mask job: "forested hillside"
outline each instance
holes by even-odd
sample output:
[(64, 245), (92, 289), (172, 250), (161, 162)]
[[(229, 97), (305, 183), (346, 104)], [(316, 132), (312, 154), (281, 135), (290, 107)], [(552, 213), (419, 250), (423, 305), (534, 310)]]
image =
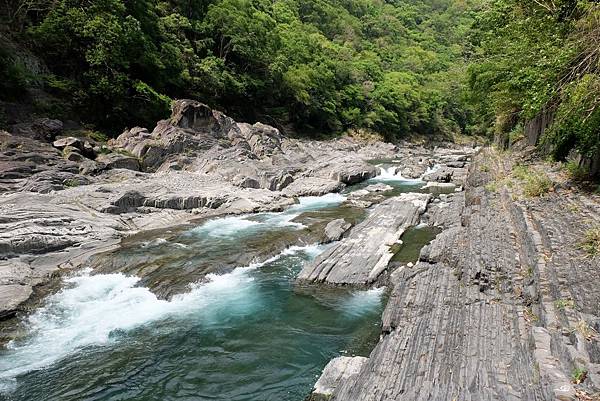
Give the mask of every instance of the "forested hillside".
[[(149, 125), (167, 115), (172, 98), (195, 98), (240, 119), (263, 122), (311, 135), (359, 130), (378, 133), (392, 140), (416, 134), (433, 135), (454, 133), (494, 135), (504, 143), (533, 134), (546, 151), (563, 160), (573, 148), (587, 156), (597, 155), (600, 144), (600, 47), (600, 7), (595, 1), (577, 0), (239, 0), (7, 0), (2, 6), (0, 102), (29, 101), (39, 113), (75, 119), (116, 135), (126, 126)], [(6, 119), (0, 112), (0, 124)]]
[[(40, 88), (64, 102), (61, 106), (55, 100), (37, 103), (55, 113), (77, 112), (82, 120), (117, 133), (125, 126), (149, 124), (167, 115), (171, 97), (194, 97), (238, 117), (278, 125), (290, 124), (303, 132), (340, 132), (350, 129), (365, 129), (383, 134), (390, 140), (413, 133), (429, 134), (468, 131), (468, 107), (464, 104), (465, 60), (472, 51), (466, 36), (473, 22), (478, 1), (474, 0), (186, 0), (9, 0), (3, 4), (4, 31), (0, 83), (3, 98), (22, 99), (27, 89)], [(24, 50), (44, 60), (43, 66), (30, 62)]]
[(488, 3), (477, 17), (471, 36), (479, 52), (472, 62), (469, 77), (473, 100), (480, 122), (498, 136), (508, 134), (505, 138), (514, 140), (532, 130), (531, 135), (542, 135), (539, 139), (544, 149), (559, 159), (564, 159), (573, 148), (585, 156), (598, 158), (600, 146), (600, 7), (596, 1), (557, 0), (534, 0), (530, 1), (496, 0)]

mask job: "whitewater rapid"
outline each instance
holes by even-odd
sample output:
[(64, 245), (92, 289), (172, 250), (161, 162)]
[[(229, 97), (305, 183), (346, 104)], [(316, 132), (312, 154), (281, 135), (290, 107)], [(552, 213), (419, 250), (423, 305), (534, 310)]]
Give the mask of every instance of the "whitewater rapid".
[(48, 298), (44, 306), (31, 315), (25, 323), (29, 335), (24, 340), (12, 340), (7, 347), (7, 351), (0, 354), (0, 390), (8, 390), (16, 384), (16, 377), (31, 371), (47, 367), (67, 356), (91, 346), (100, 346), (119, 341), (122, 334), (151, 323), (173, 316), (180, 318), (202, 311), (215, 316), (222, 312), (230, 314), (251, 312), (243, 308), (258, 304), (250, 300), (257, 295), (253, 277), (249, 273), (282, 257), (302, 253), (315, 258), (326, 246), (316, 245), (294, 246), (265, 261), (238, 268), (229, 273), (220, 275), (209, 274), (202, 283), (191, 284), (189, 292), (174, 296), (170, 301), (159, 299), (148, 289), (136, 286), (140, 278), (119, 273), (92, 275), (90, 270), (86, 270), (81, 275), (65, 279), (66, 288)]
[(299, 203), (282, 212), (261, 213), (250, 215), (232, 216), (210, 220), (203, 224), (191, 230), (191, 233), (198, 234), (205, 234), (215, 237), (230, 237), (240, 235), (250, 235), (254, 232), (268, 230), (275, 228), (286, 227), (297, 229), (306, 228), (302, 223), (291, 221), (304, 212), (339, 205), (347, 199), (345, 196), (337, 193), (330, 193), (322, 196), (304, 197), (299, 197)]
[(424, 182), (424, 177), (438, 170), (441, 166), (436, 164), (436, 165), (428, 167), (426, 171), (419, 177), (414, 179), (410, 178), (403, 177), (399, 168), (395, 166), (387, 167), (383, 166), (379, 166), (381, 172), (373, 179), (380, 181), (397, 181), (411, 183), (420, 183)]
[[(326, 245), (291, 246), (270, 259), (243, 267), (239, 267), (226, 274), (209, 274), (200, 282), (190, 285), (189, 291), (175, 296), (169, 300), (158, 299), (148, 288), (139, 286), (140, 278), (119, 273), (94, 275), (91, 270), (83, 270), (79, 275), (64, 279), (65, 288), (45, 299), (44, 306), (38, 309), (23, 322), (27, 336), (9, 342), (6, 350), (0, 351), (0, 392), (7, 392), (16, 388), (18, 377), (33, 371), (48, 368), (65, 358), (75, 355), (84, 358), (98, 347), (109, 346), (135, 337), (132, 333), (146, 326), (169, 319), (196, 319), (204, 325), (234, 316), (250, 316), (256, 313), (258, 308), (266, 307), (254, 271), (285, 257), (305, 255), (303, 259), (313, 259), (326, 249)], [(321, 209), (341, 204), (347, 198), (340, 194), (328, 194), (320, 197), (304, 197), (299, 199), (299, 203), (280, 213), (262, 213), (253, 215), (233, 216), (211, 220), (191, 230), (191, 233), (202, 233), (207, 236), (230, 237), (225, 243), (235, 244), (238, 236), (251, 234), (256, 230), (268, 230), (282, 226), (294, 228), (300, 224), (291, 221), (305, 211)], [(342, 314), (351, 317), (360, 317), (380, 305), (383, 288), (364, 291), (353, 291), (335, 306)], [(158, 238), (141, 245), (145, 248), (166, 243), (166, 239)], [(238, 252), (243, 251), (234, 247), (232, 251)]]

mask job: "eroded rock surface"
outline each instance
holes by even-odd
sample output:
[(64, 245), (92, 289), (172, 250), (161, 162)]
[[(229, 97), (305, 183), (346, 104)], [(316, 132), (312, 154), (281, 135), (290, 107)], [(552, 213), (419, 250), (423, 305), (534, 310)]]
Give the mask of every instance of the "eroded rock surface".
[[(484, 188), (491, 178), (487, 171), (505, 171), (506, 164), (485, 154), (471, 169), (465, 193), (455, 194), (432, 206), (428, 214), (429, 223), (443, 225), (446, 229), (428, 246), (424, 248), (417, 265), (396, 270), (391, 276), (392, 292), (384, 313), (382, 338), (358, 373), (342, 382), (334, 391), (332, 400), (415, 401), (424, 400), (589, 400), (599, 389), (598, 335), (600, 282), (591, 276), (597, 274), (598, 258), (585, 257), (578, 244), (590, 222), (600, 222), (600, 199), (567, 191), (552, 193), (543, 198), (524, 199), (508, 192), (508, 187), (496, 193)], [(575, 368), (586, 371), (583, 383), (575, 384), (571, 377)]]
[(311, 282), (321, 282), (331, 284), (367, 285), (375, 282), (380, 275), (386, 268), (393, 255), (390, 247), (398, 241), (406, 228), (418, 224), (420, 216), (424, 213), (427, 205), (432, 195), (426, 194), (407, 193), (388, 199), (377, 205), (369, 213), (366, 219), (351, 230), (347, 237), (321, 254), (312, 262), (307, 264), (298, 276), (299, 280)]
[(343, 356), (332, 359), (325, 367), (322, 374), (316, 383), (309, 401), (326, 401), (332, 396), (336, 388), (342, 383), (351, 379), (356, 376), (368, 359), (364, 357), (345, 357)]
[[(317, 195), (340, 191), (347, 185), (369, 178), (378, 172), (366, 160), (376, 157), (391, 157), (397, 150), (393, 145), (379, 143), (364, 145), (350, 138), (321, 142), (286, 138), (276, 129), (267, 125), (239, 123), (221, 113), (195, 101), (181, 100), (174, 103), (172, 117), (158, 123), (152, 131), (137, 127), (128, 130), (106, 146), (86, 137), (62, 136), (62, 122), (44, 118), (13, 127), (12, 133), (0, 132), (0, 204), (0, 276), (4, 278), (0, 286), (7, 286), (0, 302), (0, 316), (12, 315), (24, 299), (29, 297), (34, 286), (47, 280), (57, 269), (74, 266), (85, 257), (116, 243), (122, 238), (138, 231), (183, 223), (198, 217), (280, 210), (294, 203), (297, 196)], [(325, 234), (318, 234), (318, 241), (324, 240)]]

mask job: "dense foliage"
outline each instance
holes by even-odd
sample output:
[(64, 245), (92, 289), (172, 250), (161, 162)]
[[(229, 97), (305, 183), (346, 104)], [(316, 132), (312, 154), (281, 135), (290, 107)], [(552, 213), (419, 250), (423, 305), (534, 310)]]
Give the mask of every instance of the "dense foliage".
[[(384, 134), (390, 139), (414, 132), (427, 134), (468, 131), (468, 114), (463, 88), (466, 56), (472, 51), (465, 38), (475, 15), (476, 0), (82, 0), (7, 0), (4, 14), (13, 40), (28, 44), (30, 51), (42, 57), (48, 69), (42, 76), (45, 89), (56, 95), (71, 99), (74, 107), (88, 121), (118, 130), (125, 125), (148, 124), (166, 114), (172, 97), (192, 97), (222, 109), (235, 116), (278, 124), (293, 123), (296, 128), (320, 132), (338, 132), (350, 129), (364, 129)], [(0, 81), (16, 71), (14, 63), (0, 68)]]
[(478, 16), (473, 33), (474, 43), (481, 51), (470, 69), (470, 84), (479, 116), (484, 127), (492, 127), (499, 131), (522, 131), (522, 124), (540, 114), (546, 114), (552, 122), (542, 139), (545, 147), (549, 149), (559, 158), (564, 158), (572, 148), (589, 157), (600, 152), (600, 5), (594, 1), (570, 0), (492, 0)]

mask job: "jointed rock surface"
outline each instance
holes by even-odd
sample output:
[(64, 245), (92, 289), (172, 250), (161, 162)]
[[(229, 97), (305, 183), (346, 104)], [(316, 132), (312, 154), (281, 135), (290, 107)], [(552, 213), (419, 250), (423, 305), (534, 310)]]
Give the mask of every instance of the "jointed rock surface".
[[(542, 198), (523, 198), (505, 188), (497, 192), (483, 188), (493, 179), (487, 171), (505, 172), (508, 163), (486, 151), (471, 168), (465, 192), (451, 196), (450, 204), (433, 206), (428, 214), (431, 223), (443, 224), (444, 230), (431, 244), (422, 250), (419, 262), (414, 266), (401, 268), (392, 274), (390, 299), (384, 313), (381, 340), (357, 374), (341, 382), (334, 391), (332, 400), (386, 400), (593, 400), (600, 387), (598, 333), (600, 326), (600, 283), (597, 279), (599, 259), (587, 257), (577, 245), (586, 229), (600, 221), (599, 197), (560, 189)], [(574, 383), (573, 371), (585, 372), (582, 383)]]

